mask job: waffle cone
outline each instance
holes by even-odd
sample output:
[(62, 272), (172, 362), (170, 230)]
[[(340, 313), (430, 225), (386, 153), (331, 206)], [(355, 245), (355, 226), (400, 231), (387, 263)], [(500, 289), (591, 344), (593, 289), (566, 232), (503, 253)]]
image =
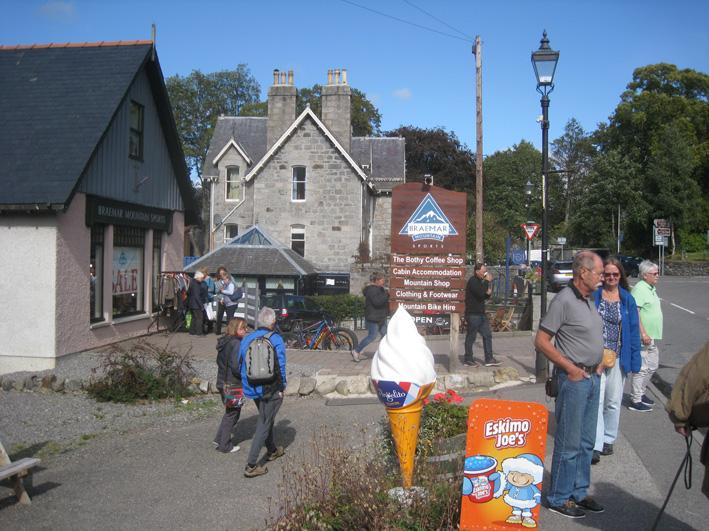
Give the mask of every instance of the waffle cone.
[(415, 456), (421, 415), (423, 406), (422, 401), (419, 401), (406, 407), (398, 409), (387, 409), (390, 426), (396, 449), (397, 455), (399, 461), (403, 488), (409, 488), (412, 484)]

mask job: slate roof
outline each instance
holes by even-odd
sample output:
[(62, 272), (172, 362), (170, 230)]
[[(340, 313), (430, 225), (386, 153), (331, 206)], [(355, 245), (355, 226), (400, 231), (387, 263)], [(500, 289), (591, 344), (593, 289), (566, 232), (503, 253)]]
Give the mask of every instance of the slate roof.
[(151, 41), (130, 41), (74, 44), (19, 46), (0, 46), (0, 115), (2, 119), (0, 130), (0, 185), (3, 189), (0, 199), (0, 209), (62, 209), (67, 207), (79, 182), (82, 173), (111, 122), (131, 84), (144, 65), (152, 88), (174, 169), (189, 219), (196, 211), (196, 205), (157, 56), (151, 61), (153, 47)]
[(219, 173), (212, 163), (214, 159), (232, 137), (242, 148), (254, 163), (262, 159), (266, 152), (267, 138), (267, 118), (261, 117), (236, 117), (220, 116), (217, 121), (209, 147), (203, 170), (203, 176), (215, 176)]
[[(303, 276), (316, 273), (317, 269), (307, 260), (274, 238), (258, 225), (254, 225), (241, 235), (232, 239), (225, 245), (201, 257), (190, 264), (184, 270), (188, 272), (193, 272), (206, 266), (210, 273), (215, 273), (220, 265), (226, 267), (233, 276)], [(259, 244), (240, 243), (244, 241), (254, 242), (258, 240)], [(257, 237), (253, 237), (253, 232), (258, 232)]]
[[(371, 184), (378, 190), (390, 192), (393, 187), (405, 181), (405, 139), (392, 137), (353, 137), (350, 155), (360, 168), (364, 165), (369, 165), (370, 169), (365, 171)], [(232, 138), (240, 145), (256, 165), (263, 158), (267, 151), (267, 117), (237, 117), (223, 116), (218, 118), (209, 147), (203, 170), (204, 176), (214, 176), (218, 174), (217, 169), (212, 163), (214, 159)]]
[(361, 167), (366, 164), (370, 167), (366, 172), (376, 188), (381, 191), (390, 191), (395, 186), (405, 182), (405, 139), (401, 137), (352, 137), (351, 156)]

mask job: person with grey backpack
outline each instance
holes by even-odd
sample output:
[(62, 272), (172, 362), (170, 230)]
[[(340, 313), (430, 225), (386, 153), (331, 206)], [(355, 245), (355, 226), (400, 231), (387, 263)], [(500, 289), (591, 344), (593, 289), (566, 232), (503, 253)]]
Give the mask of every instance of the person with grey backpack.
[(259, 312), (256, 322), (257, 329), (242, 340), (239, 355), (239, 360), (244, 396), (254, 401), (258, 411), (258, 416), (256, 428), (244, 473), (244, 477), (251, 478), (263, 475), (268, 472), (267, 468), (258, 462), (261, 449), (265, 444), (267, 452), (265, 460), (272, 461), (285, 455), (284, 447), (275, 445), (274, 424), (276, 415), (281, 406), (286, 385), (286, 349), (282, 337), (274, 331), (276, 323), (276, 315), (274, 310), (264, 306)]

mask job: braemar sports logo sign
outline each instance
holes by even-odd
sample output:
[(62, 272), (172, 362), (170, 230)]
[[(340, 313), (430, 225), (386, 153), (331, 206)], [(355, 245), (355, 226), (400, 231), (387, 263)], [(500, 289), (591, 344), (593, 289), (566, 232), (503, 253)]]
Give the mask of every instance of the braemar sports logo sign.
[(426, 240), (430, 240), (443, 241), (446, 236), (457, 236), (458, 232), (440, 207), (429, 192), (421, 202), (411, 216), (400, 230), (398, 235), (410, 236), (413, 241)]

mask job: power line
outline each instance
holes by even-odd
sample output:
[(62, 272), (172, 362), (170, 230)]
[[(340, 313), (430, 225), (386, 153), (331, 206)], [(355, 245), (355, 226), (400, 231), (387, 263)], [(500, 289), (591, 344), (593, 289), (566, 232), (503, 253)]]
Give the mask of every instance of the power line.
[(408, 0), (404, 0), (405, 3), (423, 13), (438, 22), (453, 30), (472, 42), (472, 40), (469, 35), (461, 31), (435, 16), (435, 15), (414, 4)]
[(406, 24), (431, 32), (436, 33), (440, 35), (459, 40), (462, 40), (469, 43), (473, 43), (472, 39), (459, 37), (459, 36), (444, 32), (425, 26), (393, 16), (359, 4), (350, 0), (339, 0), (342, 2), (376, 14)]

